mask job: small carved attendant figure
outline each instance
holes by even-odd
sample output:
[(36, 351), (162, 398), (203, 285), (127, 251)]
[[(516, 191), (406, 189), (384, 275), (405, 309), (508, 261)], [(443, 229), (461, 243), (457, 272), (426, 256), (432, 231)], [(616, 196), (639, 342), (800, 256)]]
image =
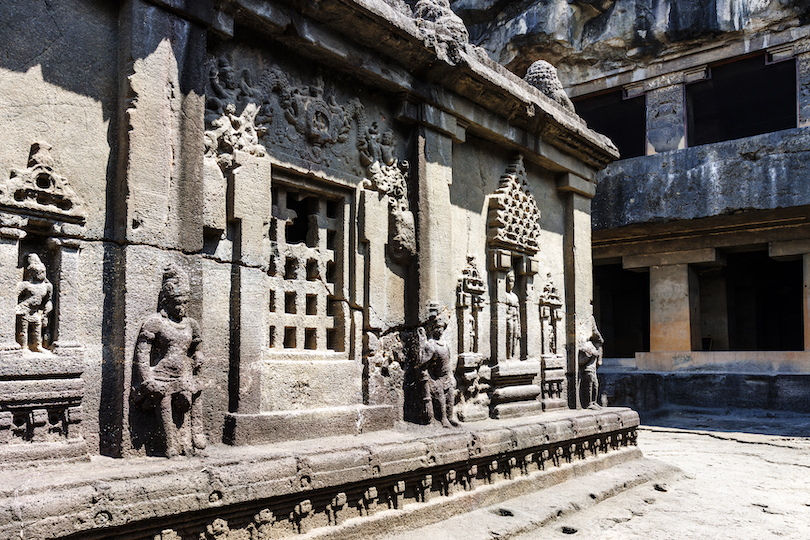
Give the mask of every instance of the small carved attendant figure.
[(18, 325), (18, 341), (23, 349), (29, 349), (36, 352), (42, 352), (43, 338), (43, 332), (47, 326), (48, 316), (52, 310), (52, 303), (53, 287), (46, 276), (46, 269), (37, 254), (29, 254), (27, 258), (27, 265), (24, 271), (24, 281), (18, 284), (18, 303), (16, 309)]
[(581, 371), (581, 383), (583, 395), (583, 406), (593, 410), (601, 407), (597, 404), (599, 384), (598, 386), (597, 368), (602, 364), (603, 346), (604, 340), (597, 327), (594, 317), (591, 316), (590, 324), (591, 326), (591, 336), (584, 343), (580, 345), (578, 353), (579, 357), (578, 359)]
[(519, 299), (516, 293), (514, 292), (515, 278), (514, 270), (509, 270), (506, 277), (506, 292), (505, 296), (506, 310), (506, 359), (512, 359), (519, 355), (519, 341), (521, 332), (520, 323), (520, 308)]
[(183, 454), (198, 453), (207, 446), (202, 423), (202, 413), (200, 395), (201, 389), (196, 379), (203, 362), (203, 355), (200, 349), (201, 338), (199, 326), (196, 320), (185, 315), (190, 289), (186, 273), (172, 263), (165, 268), (158, 304), (158, 313), (149, 316), (142, 325), (137, 341), (135, 355), (136, 366), (142, 380), (139, 390), (142, 399), (148, 399), (156, 410), (165, 435), (167, 457), (173, 457)]
[(457, 426), (454, 410), (456, 383), (453, 373), (449, 349), (442, 337), (449, 323), (444, 315), (433, 315), (424, 326), (420, 326), (417, 330), (417, 368), (419, 372), (420, 388), (429, 424), (435, 418), (434, 411), (435, 402), (439, 413), (439, 419), (444, 427)]

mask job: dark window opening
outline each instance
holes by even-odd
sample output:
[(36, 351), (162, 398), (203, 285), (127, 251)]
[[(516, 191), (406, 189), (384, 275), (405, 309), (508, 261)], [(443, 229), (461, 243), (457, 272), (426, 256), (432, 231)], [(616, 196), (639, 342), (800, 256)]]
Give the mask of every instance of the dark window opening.
[(622, 159), (646, 155), (646, 101), (643, 95), (633, 98), (625, 99), (623, 90), (609, 92), (575, 99), (574, 102), (577, 113), (584, 119), (590, 128), (609, 137), (618, 148)]
[(758, 55), (710, 67), (710, 79), (686, 85), (687, 129), (688, 146), (693, 146), (741, 138), (797, 127), (797, 101), (796, 64), (794, 59), (787, 60), (772, 64), (766, 64), (767, 54)]
[(625, 270), (619, 265), (594, 266), (594, 314), (601, 333), (604, 339), (604, 356), (611, 358), (625, 358), (632, 357), (638, 352), (648, 352), (650, 348), (650, 296), (649, 273)]
[[(296, 212), (296, 216), (286, 227), (286, 244), (297, 244), (307, 242), (308, 237), (313, 236), (310, 234), (311, 224), (310, 215), (317, 214), (318, 210), (318, 201), (317, 197), (305, 197), (299, 200), (296, 193), (287, 191), (287, 208)], [(317, 220), (315, 220), (315, 234), (317, 238)]]
[(803, 278), (801, 261), (779, 261), (769, 258), (766, 251), (749, 253), (728, 254), (727, 265), (723, 270), (726, 276), (729, 350), (743, 351), (748, 350), (803, 350), (803, 329), (802, 298)]

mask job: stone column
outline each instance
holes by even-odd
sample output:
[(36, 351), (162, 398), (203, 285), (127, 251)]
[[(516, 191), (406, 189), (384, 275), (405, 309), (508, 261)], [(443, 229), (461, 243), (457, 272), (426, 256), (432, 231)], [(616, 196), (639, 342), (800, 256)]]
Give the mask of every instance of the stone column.
[(19, 248), (19, 240), (26, 235), (22, 230), (3, 227), (0, 231), (0, 288), (4, 291), (15, 291), (10, 294), (0, 295), (0, 312), (2, 316), (0, 320), (0, 351), (7, 350), (17, 350), (21, 347), (16, 340), (16, 324), (17, 286), (22, 277), (22, 270), (18, 268)]
[(697, 276), (694, 270), (686, 263), (666, 266), (654, 266), (650, 268), (650, 351), (655, 352), (700, 350), (699, 306)]
[(268, 324), (269, 306), (267, 274), (263, 266), (267, 264), (263, 250), (265, 226), (271, 215), (271, 165), (269, 159), (237, 151), (235, 158), (237, 167), (233, 172), (233, 201), (232, 218), (240, 223), (239, 232), (238, 253), (234, 253), (234, 260), (239, 262), (238, 288), (234, 287), (232, 293), (238, 290), (238, 323), (239, 384), (238, 409), (240, 413), (259, 413), (261, 408), (260, 375), (260, 364), (263, 358), (264, 351), (268, 344)]
[(804, 340), (804, 351), (810, 351), (810, 253), (806, 253), (802, 255), (803, 267), (803, 318)]
[(79, 315), (78, 292), (78, 284), (81, 278), (79, 271), (79, 262), (80, 242), (72, 239), (54, 239), (51, 246), (55, 248), (58, 272), (58, 281), (55, 285), (57, 295), (56, 302), (57, 309), (55, 325), (57, 331), (54, 349), (58, 350), (67, 347), (79, 347), (77, 327)]
[(418, 206), (417, 225), (419, 306), (418, 317), (420, 321), (426, 320), (430, 314), (430, 306), (450, 310), (455, 303), (455, 276), (453, 272), (453, 251), (451, 245), (451, 211), (449, 186), (452, 182), (452, 159), (453, 141), (451, 137), (428, 128), (420, 127), (418, 137)]
[(566, 376), (569, 408), (581, 408), (578, 386), (579, 373), (578, 358), (578, 345), (591, 336), (591, 319), (593, 312), (593, 281), (591, 235), (591, 200), (595, 194), (595, 183), (570, 173), (564, 173), (557, 178), (557, 190), (568, 194), (565, 200), (565, 230), (564, 243), (566, 321), (566, 338), (568, 365)]
[(805, 127), (810, 126), (810, 51), (799, 54), (796, 56), (798, 80), (798, 127)]
[(686, 148), (686, 131), (684, 115), (684, 86), (679, 84), (652, 89), (646, 93), (646, 129), (647, 133), (646, 154), (649, 155)]
[(123, 211), (119, 215), (118, 229), (125, 232), (127, 241), (171, 249), (180, 247), (188, 253), (202, 249), (203, 199), (203, 144), (205, 93), (206, 36), (205, 27), (184, 17), (192, 14), (182, 13), (182, 9), (169, 11), (142, 0), (129, 0), (121, 7), (120, 34), (122, 86), (122, 118), (120, 124), (122, 143), (120, 153), (123, 188), (117, 195)]

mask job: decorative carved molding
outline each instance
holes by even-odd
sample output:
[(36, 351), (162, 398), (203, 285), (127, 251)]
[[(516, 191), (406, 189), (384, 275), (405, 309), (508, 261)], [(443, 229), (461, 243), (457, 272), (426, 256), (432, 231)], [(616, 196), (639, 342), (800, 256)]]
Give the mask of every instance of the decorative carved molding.
[(529, 190), (526, 173), (522, 156), (518, 155), (517, 159), (507, 167), (505, 173), (501, 176), (498, 189), (490, 196), (488, 220), (488, 241), (491, 247), (499, 247), (522, 253), (533, 254), (539, 251), (538, 239), (540, 231), (540, 211), (533, 196)]
[(86, 213), (82, 203), (69, 184), (66, 178), (56, 173), (54, 169), (54, 160), (50, 153), (51, 146), (45, 142), (34, 142), (31, 147), (27, 167), (23, 169), (12, 168), (5, 186), (0, 185), (0, 208), (5, 208), (15, 212), (55, 220), (83, 224), (86, 219)]

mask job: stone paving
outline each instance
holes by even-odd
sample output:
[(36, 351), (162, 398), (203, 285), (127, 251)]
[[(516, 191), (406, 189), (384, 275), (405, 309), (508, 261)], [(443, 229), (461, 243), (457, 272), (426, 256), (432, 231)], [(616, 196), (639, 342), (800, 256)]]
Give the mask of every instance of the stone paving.
[[(643, 419), (646, 424), (639, 432), (638, 444), (645, 456), (643, 467), (656, 462), (678, 468), (680, 473), (664, 468), (652, 472), (658, 476), (644, 483), (613, 487), (613, 492), (576, 480), (528, 497), (516, 499), (420, 530), (422, 539), (471, 538), (542, 540), (571, 538), (611, 540), (656, 539), (735, 539), (743, 540), (773, 538), (805, 539), (810, 537), (810, 420), (809, 416), (763, 411), (670, 409), (668, 413)], [(556, 516), (548, 511), (552, 506), (559, 509)]]

